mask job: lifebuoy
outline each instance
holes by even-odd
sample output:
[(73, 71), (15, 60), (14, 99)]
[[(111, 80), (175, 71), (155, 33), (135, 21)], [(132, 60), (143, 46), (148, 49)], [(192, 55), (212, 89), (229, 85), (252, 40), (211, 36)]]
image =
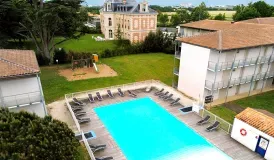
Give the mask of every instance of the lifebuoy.
[(243, 128), (240, 130), (240, 134), (243, 136), (246, 136), (247, 135), (247, 131)]

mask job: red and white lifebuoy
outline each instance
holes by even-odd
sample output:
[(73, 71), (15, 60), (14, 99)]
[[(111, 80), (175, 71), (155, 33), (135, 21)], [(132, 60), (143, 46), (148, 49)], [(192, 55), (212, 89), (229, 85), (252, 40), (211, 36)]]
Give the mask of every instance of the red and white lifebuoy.
[(243, 136), (246, 136), (247, 135), (247, 131), (243, 128), (240, 130), (240, 134)]

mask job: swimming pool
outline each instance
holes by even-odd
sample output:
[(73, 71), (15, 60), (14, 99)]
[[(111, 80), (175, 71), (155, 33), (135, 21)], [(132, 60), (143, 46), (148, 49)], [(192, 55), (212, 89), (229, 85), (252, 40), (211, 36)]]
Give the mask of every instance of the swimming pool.
[(186, 159), (190, 160), (205, 159), (231, 160), (231, 158), (229, 157), (190, 128), (180, 121), (151, 99), (147, 97), (134, 100), (100, 107), (95, 109), (95, 111), (122, 151), (128, 160), (177, 160)]

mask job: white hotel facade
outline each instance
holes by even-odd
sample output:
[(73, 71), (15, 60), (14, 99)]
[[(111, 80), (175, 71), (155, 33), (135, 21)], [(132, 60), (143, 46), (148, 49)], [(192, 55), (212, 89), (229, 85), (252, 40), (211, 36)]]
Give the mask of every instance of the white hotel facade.
[(176, 88), (190, 97), (197, 99), (202, 99), (207, 96), (213, 95), (214, 100), (221, 99), (243, 93), (249, 93), (255, 90), (263, 91), (267, 88), (273, 87), (274, 67), (274, 26), (261, 24), (235, 23), (215, 21), (205, 20), (206, 21), (194, 22), (194, 26), (198, 27), (193, 29), (193, 23), (187, 24), (181, 27), (181, 31), (182, 37), (177, 40), (175, 56), (175, 61), (177, 61), (177, 65), (175, 65), (174, 74), (175, 75), (174, 86)]

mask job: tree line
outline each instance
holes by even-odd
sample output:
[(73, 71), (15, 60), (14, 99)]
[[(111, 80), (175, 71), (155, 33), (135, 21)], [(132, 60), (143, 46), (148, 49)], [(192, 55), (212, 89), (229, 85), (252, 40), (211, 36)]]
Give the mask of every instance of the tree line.
[(170, 23), (169, 24), (169, 19), (167, 14), (163, 13), (159, 13), (158, 18), (158, 25), (161, 26), (176, 26), (179, 24), (188, 23), (192, 21), (197, 21), (201, 20), (208, 19), (210, 16), (209, 12), (208, 12), (206, 4), (203, 1), (200, 5), (192, 9), (192, 11), (190, 11), (186, 9), (178, 9), (175, 14), (171, 15)]
[(235, 7), (236, 12), (233, 16), (233, 20), (236, 21), (240, 21), (254, 18), (263, 17), (274, 17), (274, 6), (272, 6), (264, 1), (258, 1), (254, 3), (249, 3), (247, 6), (243, 5), (239, 5)]
[[(31, 40), (35, 46), (37, 55), (49, 63), (53, 61), (53, 51), (56, 45), (70, 39), (74, 38), (78, 38), (84, 34), (84, 24), (87, 20), (87, 10), (81, 6), (82, 0), (52, 0), (48, 1), (40, 0), (1, 0), (0, 3), (0, 48), (8, 48), (8, 44), (12, 41), (20, 43), (17, 45), (19, 46), (21, 41), (27, 40)], [(56, 42), (54, 40), (56, 36), (65, 38), (64, 40)]]
[[(158, 26), (172, 26), (174, 27), (180, 24), (182, 24), (200, 20), (208, 19), (221, 20), (226, 20), (226, 16), (225, 13), (219, 13), (218, 15), (214, 16), (210, 16), (209, 12), (208, 11), (213, 9), (208, 8), (204, 2), (203, 1), (200, 5), (194, 8), (188, 9), (177, 9), (175, 13), (176, 14), (171, 15), (171, 16), (170, 20), (168, 15), (160, 10), (156, 10), (159, 12), (158, 19)], [(236, 12), (233, 16), (233, 20), (236, 21), (240, 21), (254, 18), (263, 17), (274, 17), (274, 6), (272, 6), (264, 1), (258, 1), (254, 3), (250, 3), (247, 5), (238, 5), (233, 8)]]

